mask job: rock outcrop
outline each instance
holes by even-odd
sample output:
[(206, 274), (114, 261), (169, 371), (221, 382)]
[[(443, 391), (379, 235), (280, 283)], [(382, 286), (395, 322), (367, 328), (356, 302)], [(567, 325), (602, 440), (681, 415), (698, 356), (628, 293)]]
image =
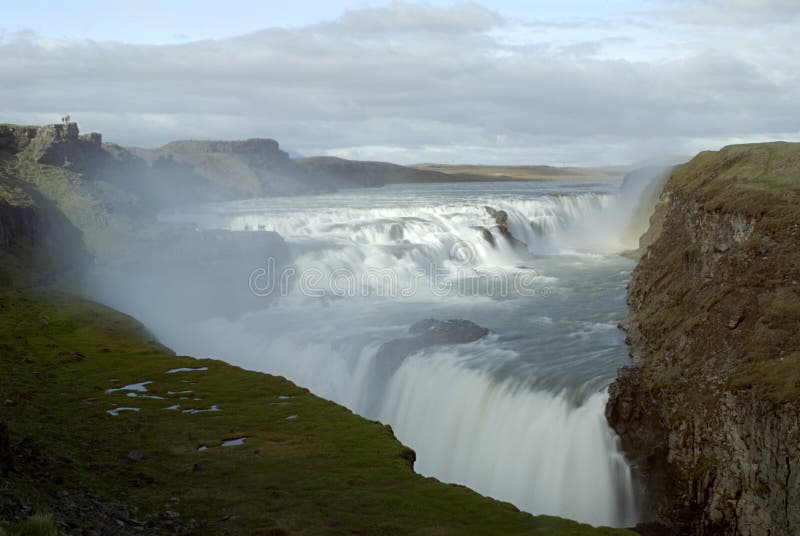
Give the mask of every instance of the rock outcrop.
[(9, 250), (21, 241), (36, 240), (37, 236), (37, 229), (39, 225), (36, 207), (30, 188), (22, 182), (10, 177), (0, 177), (0, 250)]
[(623, 370), (611, 386), (606, 414), (644, 485), (647, 518), (676, 534), (792, 535), (800, 533), (800, 288), (800, 144), (774, 143), (728, 147), (718, 152), (703, 152), (674, 173), (666, 183), (643, 241), (650, 244), (633, 274), (628, 293), (631, 316), (624, 322), (634, 366)]
[(37, 127), (9, 125), (0, 125), (0, 149), (8, 155), (28, 150), (34, 161), (38, 163), (62, 167), (81, 172), (86, 171), (88, 163), (102, 150), (102, 136), (98, 133), (91, 133), (81, 137), (77, 123), (61, 123)]
[(420, 321), (409, 327), (409, 337), (394, 339), (385, 343), (379, 348), (376, 356), (377, 360), (386, 360), (399, 361), (418, 351), (428, 347), (444, 344), (460, 344), (475, 341), (488, 334), (489, 330), (470, 321), (459, 319), (452, 319), (443, 321), (431, 318)]
[[(527, 244), (513, 236), (509, 228), (508, 221), (508, 213), (503, 210), (497, 210), (488, 206), (483, 207), (489, 215), (494, 221), (495, 225), (493, 227), (515, 250), (527, 252), (528, 248)], [(485, 228), (480, 228), (483, 238), (493, 246), (497, 245), (489, 229)]]
[(281, 150), (277, 141), (270, 139), (250, 139), (241, 141), (202, 141), (196, 140), (176, 141), (156, 149), (130, 149), (134, 154), (155, 165), (162, 162), (187, 166), (195, 173), (216, 185), (228, 199), (260, 197), (274, 195), (295, 195), (336, 189), (322, 178), (315, 176), (292, 160), (287, 153)]
[(46, 279), (57, 272), (75, 267), (86, 260), (81, 232), (71, 224), (51, 201), (41, 195), (27, 183), (0, 170), (0, 286), (10, 284), (25, 285)]

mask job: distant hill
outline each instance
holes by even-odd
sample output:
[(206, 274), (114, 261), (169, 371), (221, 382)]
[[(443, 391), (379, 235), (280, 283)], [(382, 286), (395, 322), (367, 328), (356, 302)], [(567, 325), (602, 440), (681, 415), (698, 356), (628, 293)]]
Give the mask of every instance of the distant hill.
[(367, 161), (355, 161), (334, 157), (320, 156), (294, 159), (298, 166), (322, 182), (333, 185), (338, 188), (359, 187), (378, 187), (386, 184), (405, 183), (430, 183), (476, 181), (486, 180), (486, 178), (467, 174), (445, 173), (438, 171), (405, 166), (383, 162)]
[(293, 195), (334, 189), (325, 178), (310, 174), (285, 152), (281, 150), (277, 141), (270, 139), (250, 139), (239, 141), (205, 141), (191, 140), (175, 141), (156, 149), (128, 148), (131, 153), (151, 164), (170, 163), (173, 167), (188, 166), (194, 172), (217, 186), (223, 193), (224, 197), (233, 198), (261, 197), (275, 195)]
[(309, 157), (294, 159), (297, 164), (322, 182), (333, 185), (338, 188), (357, 187), (372, 187), (398, 183), (422, 183), (545, 180), (576, 180), (617, 179), (632, 169), (628, 166), (614, 166), (589, 168), (571, 167), (557, 167), (541, 165), (517, 166), (450, 165), (440, 164), (419, 164), (408, 166), (372, 161), (356, 161), (333, 157)]
[(631, 170), (632, 166), (578, 167), (558, 167), (542, 165), (504, 166), (474, 165), (451, 165), (427, 163), (410, 166), (416, 170), (433, 171), (455, 176), (465, 176), (470, 177), (474, 180), (496, 180), (500, 181), (515, 180), (566, 180), (615, 179), (620, 177)]

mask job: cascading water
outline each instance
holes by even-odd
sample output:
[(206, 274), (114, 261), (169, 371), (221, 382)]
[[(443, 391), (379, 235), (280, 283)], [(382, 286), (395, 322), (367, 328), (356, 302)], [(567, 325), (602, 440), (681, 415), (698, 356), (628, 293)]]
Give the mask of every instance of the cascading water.
[[(294, 258), (295, 282), (276, 300), (239, 318), (210, 318), (201, 325), (157, 335), (179, 352), (220, 357), (241, 366), (284, 376), (363, 415), (392, 425), (399, 439), (417, 451), (417, 471), (446, 481), (461, 483), (529, 511), (567, 517), (594, 524), (625, 526), (636, 522), (635, 500), (630, 471), (604, 418), (605, 390), (618, 368), (627, 363), (627, 352), (616, 322), (625, 315), (624, 290), (633, 263), (613, 253), (629, 246), (621, 236), (634, 207), (624, 206), (611, 183), (496, 183), (488, 184), (407, 185), (318, 196), (256, 200), (198, 208), (163, 215), (165, 220), (240, 231), (274, 230), (286, 238)], [(379, 374), (378, 349), (386, 341), (407, 335), (408, 325), (426, 317), (468, 319), (491, 329), (491, 334), (473, 343), (432, 346), (400, 360), (389, 374)], [(488, 208), (506, 211), (510, 234), (528, 245), (526, 251), (504, 239)]]

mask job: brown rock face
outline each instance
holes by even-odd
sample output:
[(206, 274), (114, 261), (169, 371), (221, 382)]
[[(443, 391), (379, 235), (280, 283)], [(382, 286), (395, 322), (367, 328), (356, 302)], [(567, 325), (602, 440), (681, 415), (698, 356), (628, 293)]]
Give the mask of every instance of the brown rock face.
[(714, 153), (702, 153), (670, 177), (660, 198), (647, 235), (649, 247), (634, 271), (627, 296), (632, 315), (624, 324), (635, 365), (621, 371), (611, 388), (606, 417), (621, 437), (623, 447), (645, 484), (647, 520), (663, 524), (676, 534), (706, 534), (781, 535), (800, 534), (800, 203), (800, 144), (779, 143), (729, 147)]
[(30, 189), (22, 182), (12, 178), (0, 177), (0, 250), (6, 250), (12, 247), (18, 240), (35, 236), (38, 230), (38, 219), (35, 207), (35, 203), (30, 193)]
[(61, 123), (38, 127), (7, 125), (0, 125), (0, 154), (15, 154), (25, 150), (30, 150), (32, 157), (37, 163), (63, 167), (79, 171), (86, 171), (87, 163), (101, 150), (102, 138), (99, 133), (91, 133), (81, 137), (77, 123)]
[(0, 125), (0, 157), (4, 154), (14, 154), (22, 150), (29, 145), (38, 132), (39, 127), (32, 126)]

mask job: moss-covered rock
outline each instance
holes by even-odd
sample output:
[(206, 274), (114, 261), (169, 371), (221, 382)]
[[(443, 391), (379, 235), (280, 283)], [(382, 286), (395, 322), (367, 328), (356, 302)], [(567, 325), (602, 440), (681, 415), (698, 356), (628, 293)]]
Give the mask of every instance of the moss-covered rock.
[(7, 286), (28, 286), (46, 281), (58, 273), (84, 265), (87, 259), (80, 231), (65, 218), (61, 211), (29, 184), (10, 175), (0, 168), (0, 288)]
[(663, 190), (645, 238), (650, 244), (634, 272), (627, 296), (632, 315), (625, 323), (637, 368), (622, 373), (612, 387), (606, 416), (620, 434), (626, 451), (644, 475), (654, 519), (676, 530), (708, 534), (797, 534), (800, 530), (800, 374), (797, 367), (800, 344), (800, 144), (771, 143), (725, 147), (722, 151), (701, 153), (673, 174)]

